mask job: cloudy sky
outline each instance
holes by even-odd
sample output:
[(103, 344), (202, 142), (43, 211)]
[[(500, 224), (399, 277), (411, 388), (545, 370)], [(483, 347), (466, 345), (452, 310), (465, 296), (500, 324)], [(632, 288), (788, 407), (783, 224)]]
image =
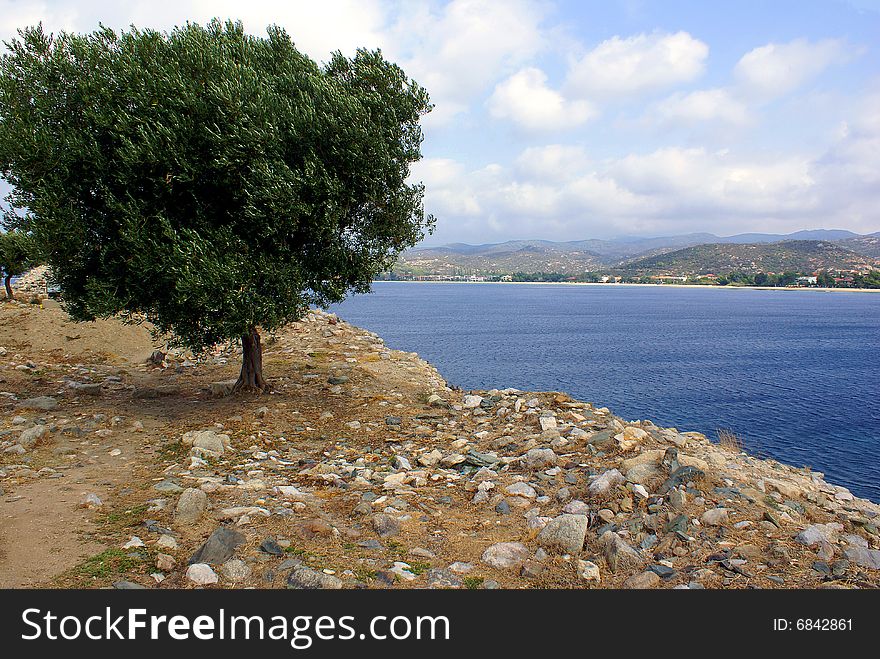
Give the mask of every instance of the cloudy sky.
[(525, 238), (563, 240), (630, 235), (658, 236), (708, 230), (723, 236), (748, 231), (786, 232), (806, 228), (845, 228), (861, 233), (880, 231), (880, 2), (869, 0), (798, 0), (705, 2), (701, 0), (451, 0), (337, 0), (272, 2), (215, 0), (133, 1), (0, 0), (0, 38), (9, 39), (18, 27), (42, 21), (49, 30), (91, 31), (100, 22), (119, 29), (130, 24), (165, 29), (189, 20), (204, 22), (213, 17), (241, 19), (248, 31), (261, 35), (271, 22), (284, 26), (302, 50), (321, 62), (336, 48), (350, 55), (357, 46), (378, 47), (428, 89), (437, 108), (425, 120), (424, 160), (413, 169), (413, 177), (427, 185), (426, 206), (438, 218), (437, 231), (425, 243), (488, 242)]

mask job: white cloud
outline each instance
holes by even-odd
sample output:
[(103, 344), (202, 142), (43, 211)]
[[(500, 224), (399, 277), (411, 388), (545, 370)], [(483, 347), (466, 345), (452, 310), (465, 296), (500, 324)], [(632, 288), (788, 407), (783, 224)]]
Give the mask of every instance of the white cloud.
[(544, 146), (527, 148), (515, 159), (514, 166), (517, 173), (529, 179), (558, 181), (575, 177), (585, 170), (589, 162), (587, 155), (583, 147), (574, 145), (551, 144)]
[(616, 36), (601, 43), (583, 57), (573, 62), (568, 75), (568, 87), (572, 92), (585, 98), (627, 95), (665, 88), (694, 80), (703, 73), (709, 50), (708, 45), (685, 32), (681, 31), (673, 34), (656, 33), (635, 35), (627, 38)]
[(780, 96), (792, 91), (823, 72), (831, 65), (845, 61), (850, 56), (843, 41), (834, 39), (827, 39), (815, 42), (811, 42), (805, 39), (798, 39), (785, 44), (771, 43), (751, 50), (740, 59), (735, 68), (734, 75), (744, 91), (763, 97), (773, 97)]
[[(443, 163), (427, 188), (426, 206), (442, 220), (436, 242), (454, 232), (456, 239), (474, 242), (539, 237), (568, 240), (642, 232), (656, 235), (707, 230), (723, 235), (753, 230), (791, 231), (806, 227), (862, 224), (867, 232), (880, 196), (880, 165), (876, 156), (880, 143), (880, 125), (871, 122), (867, 109), (856, 130), (850, 128), (830, 152), (819, 158), (739, 154), (726, 150), (668, 147), (601, 161), (591, 161), (580, 147), (555, 144), (523, 150), (512, 166), (471, 171), (462, 164)], [(456, 205), (467, 199), (468, 213), (461, 213)], [(565, 171), (553, 178), (554, 166)]]
[(7, 39), (15, 35), (15, 29), (40, 22), (50, 31), (67, 30), (87, 32), (97, 29), (99, 22), (117, 29), (127, 29), (131, 24), (165, 30), (189, 21), (205, 24), (213, 18), (241, 20), (249, 33), (263, 35), (270, 24), (277, 24), (287, 29), (299, 49), (320, 61), (326, 61), (333, 50), (340, 50), (350, 55), (359, 46), (374, 48), (387, 45), (385, 27), (390, 20), (387, 3), (377, 0), (336, 0), (318, 3), (304, 2), (274, 2), (270, 0), (254, 0), (244, 3), (227, 0), (180, 0), (176, 2), (159, 2), (140, 0), (124, 3), (114, 3), (98, 0), (87, 0), (79, 2), (50, 2), (5, 0), (0, 3), (0, 38)]
[(438, 114), (429, 120), (435, 124), (447, 123), (458, 114), (463, 112), (499, 78), (533, 57), (546, 44), (540, 25), (543, 19), (543, 11), (537, 4), (523, 0), (500, 3), (486, 0), (454, 0), (436, 12), (424, 6), (420, 10), (407, 5), (403, 16), (395, 26), (394, 33), (401, 43), (408, 42), (411, 53), (401, 59), (404, 69), (429, 90)]
[(741, 125), (749, 122), (749, 111), (746, 105), (734, 96), (729, 90), (721, 88), (694, 91), (689, 93), (677, 92), (659, 102), (651, 109), (650, 114), (661, 123), (694, 122), (718, 122)]
[(546, 74), (539, 69), (530, 67), (519, 71), (497, 85), (487, 104), (492, 117), (503, 119), (508, 119), (527, 131), (534, 132), (546, 132), (565, 129), (580, 125), (597, 115), (596, 111), (589, 102), (581, 100), (569, 101), (558, 92), (548, 87)]

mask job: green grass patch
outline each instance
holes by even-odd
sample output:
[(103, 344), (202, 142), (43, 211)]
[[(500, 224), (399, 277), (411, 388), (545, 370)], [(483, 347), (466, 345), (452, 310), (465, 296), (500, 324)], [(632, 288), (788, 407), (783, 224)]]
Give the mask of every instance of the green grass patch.
[(464, 577), (462, 580), (464, 585), (466, 589), (473, 590), (479, 589), (483, 586), (484, 578), (482, 577), (472, 577)]
[(145, 558), (132, 555), (121, 549), (109, 549), (87, 559), (73, 569), (73, 573), (77, 576), (95, 579), (109, 578), (126, 572), (143, 564)]
[(138, 526), (143, 522), (143, 517), (148, 507), (145, 503), (123, 510), (117, 510), (109, 512), (103, 520), (104, 525), (120, 530)]

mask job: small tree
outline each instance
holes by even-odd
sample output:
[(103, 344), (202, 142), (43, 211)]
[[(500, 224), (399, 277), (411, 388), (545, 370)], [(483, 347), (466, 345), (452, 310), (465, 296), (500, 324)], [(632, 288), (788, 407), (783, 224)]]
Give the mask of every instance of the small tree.
[(402, 250), (417, 243), (434, 223), (423, 211), (423, 185), (407, 184), (410, 164), (420, 159), (422, 135), (418, 120), (431, 109), (427, 92), (376, 51), (359, 50), (350, 60), (337, 52), (323, 67), (299, 52), (282, 28), (269, 27), (267, 39), (246, 35), (240, 23), (212, 21), (206, 28), (192, 23), (165, 33), (134, 28), (119, 35), (104, 27), (91, 34), (46, 34), (41, 26), (21, 30), (0, 61), (0, 172), (14, 187), (8, 203), (28, 210), (22, 222), (44, 250), (70, 315), (77, 321), (119, 315), (131, 322), (149, 321), (179, 344), (197, 350), (221, 341), (240, 337), (244, 356), (236, 389), (265, 389), (259, 330), (270, 331), (299, 318), (311, 303), (322, 306), (341, 301), (350, 291), (366, 292), (374, 275), (389, 268)]
[(12, 300), (14, 296), (11, 286), (11, 278), (22, 274), (37, 264), (33, 241), (27, 234), (19, 230), (13, 230), (5, 232), (0, 232), (0, 270), (3, 276), (7, 299)]

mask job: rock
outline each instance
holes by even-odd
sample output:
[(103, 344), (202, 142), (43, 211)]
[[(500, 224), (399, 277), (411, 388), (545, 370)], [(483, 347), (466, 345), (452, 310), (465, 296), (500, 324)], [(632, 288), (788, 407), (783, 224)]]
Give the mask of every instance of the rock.
[(589, 521), (586, 515), (576, 515), (564, 514), (550, 521), (537, 536), (537, 541), (543, 548), (559, 550), (568, 553), (575, 553), (580, 551), (583, 546)]
[(25, 430), (20, 434), (18, 442), (25, 449), (29, 450), (42, 443), (45, 443), (44, 439), (49, 436), (50, 432), (46, 425), (36, 425)]
[(285, 499), (296, 501), (305, 501), (309, 499), (309, 495), (303, 492), (294, 486), (278, 486), (274, 489), (276, 493)]
[(25, 399), (14, 406), (20, 409), (27, 409), (49, 411), (57, 409), (58, 403), (55, 398), (46, 396)]
[(511, 505), (505, 500), (501, 500), (495, 507), (495, 511), (499, 514), (503, 515), (507, 515), (511, 514)]
[(852, 546), (844, 549), (844, 554), (849, 561), (863, 567), (876, 570), (880, 570), (880, 550), (875, 550), (860, 546)]
[(586, 581), (591, 582), (600, 583), (601, 579), (599, 567), (594, 563), (589, 561), (579, 560), (577, 566), (577, 571), (580, 578)]
[(102, 383), (71, 383), (75, 391), (82, 394), (93, 396), (100, 396), (102, 392)]
[(614, 437), (622, 451), (628, 451), (633, 449), (648, 438), (648, 433), (639, 427), (633, 426), (627, 426), (622, 433)]
[(176, 561), (173, 556), (163, 553), (158, 553), (156, 557), (156, 567), (163, 572), (170, 572), (176, 567)]
[(654, 571), (646, 571), (639, 574), (630, 576), (623, 584), (623, 588), (630, 589), (649, 589), (654, 588), (660, 583), (661, 579)]
[(435, 449), (427, 453), (421, 455), (417, 460), (420, 465), (427, 467), (433, 467), (439, 462), (442, 457), (442, 453), (437, 449)]
[(91, 509), (95, 509), (100, 508), (103, 504), (102, 500), (96, 494), (92, 493), (87, 493), (83, 498), (80, 503), (80, 507)]
[(652, 450), (645, 450), (630, 458), (623, 460), (620, 465), (620, 470), (624, 473), (635, 467), (647, 464), (651, 464), (658, 465), (666, 452), (662, 449), (654, 449)]
[(802, 496), (802, 492), (801, 488), (789, 482), (780, 480), (764, 478), (764, 484), (767, 489), (778, 492), (788, 498), (795, 499)]
[(665, 482), (661, 486), (657, 492), (661, 495), (677, 487), (690, 481), (696, 480), (703, 477), (706, 473), (694, 467), (690, 466), (683, 466), (675, 470)]
[(609, 493), (616, 487), (624, 483), (626, 478), (616, 469), (612, 469), (602, 473), (590, 484), (588, 489), (591, 495), (596, 496), (603, 496)]
[(259, 547), (262, 552), (276, 556), (280, 556), (284, 555), (284, 549), (271, 537), (263, 540)]
[(578, 515), (587, 515), (590, 510), (589, 505), (580, 500), (573, 500), (564, 506), (562, 510), (563, 513)]
[(113, 583), (112, 585), (114, 589), (125, 590), (138, 590), (147, 589), (143, 585), (133, 582), (126, 580), (121, 580)]
[(669, 491), (667, 499), (669, 506), (672, 510), (682, 510), (687, 503), (687, 493), (681, 489), (676, 488)]
[(397, 535), (401, 529), (400, 521), (390, 515), (382, 513), (380, 513), (373, 516), (372, 522), (373, 528), (380, 537), (389, 537)]
[(217, 397), (222, 397), (231, 394), (235, 385), (238, 380), (232, 379), (234, 380), (220, 381), (210, 383), (209, 388), (210, 395)]
[(398, 416), (392, 416), (390, 415), (385, 417), (385, 422), (387, 426), (398, 427), (402, 425), (402, 418)]
[(156, 547), (165, 549), (174, 550), (178, 549), (178, 544), (174, 537), (167, 534), (162, 534), (156, 542)]
[(193, 583), (204, 586), (218, 583), (219, 579), (217, 575), (211, 567), (205, 563), (195, 563), (189, 565), (186, 571), (186, 578)]
[(483, 399), (481, 396), (473, 395), (464, 396), (462, 404), (464, 408), (471, 409), (479, 407)]
[(171, 479), (167, 479), (153, 485), (153, 489), (161, 492), (174, 493), (178, 493), (183, 492), (184, 488), (178, 483)]
[(406, 457), (398, 455), (395, 455), (392, 459), (392, 466), (396, 469), (405, 470), (407, 471), (412, 469), (412, 465)]
[(553, 416), (540, 416), (539, 421), (540, 427), (542, 431), (553, 430), (557, 429), (557, 419)]
[(598, 517), (605, 523), (612, 523), (615, 517), (615, 513), (609, 509), (605, 508), (601, 509), (597, 512)]
[(251, 574), (251, 568), (243, 561), (239, 559), (232, 559), (222, 564), (220, 568), (221, 575), (233, 583), (239, 583), (247, 581)]
[(496, 455), (489, 453), (483, 453), (471, 449), (467, 452), (465, 463), (480, 467), (492, 467), (497, 464), (500, 460)]
[(632, 483), (643, 484), (661, 475), (660, 469), (657, 464), (649, 463), (643, 463), (632, 467), (626, 471), (626, 480)]
[(840, 524), (834, 523), (828, 524), (816, 524), (808, 527), (796, 535), (794, 539), (797, 543), (810, 547), (816, 546), (821, 543), (836, 544), (838, 534), (843, 528)]
[(557, 463), (557, 457), (554, 451), (548, 448), (532, 448), (523, 457), (522, 463), (526, 468), (534, 470), (552, 466)]
[(426, 574), (428, 588), (460, 588), (462, 585), (462, 581), (455, 573), (448, 569), (436, 568), (431, 568)]
[(602, 546), (606, 560), (612, 572), (629, 569), (642, 563), (642, 556), (622, 538), (612, 531), (606, 531), (599, 539)]
[(532, 499), (536, 498), (537, 494), (534, 488), (524, 482), (518, 482), (505, 487), (505, 492), (510, 495), (523, 497), (528, 499)]
[(220, 525), (193, 555), (189, 561), (190, 565), (198, 563), (221, 564), (233, 557), (235, 549), (246, 541), (245, 535)]
[(525, 560), (520, 571), (520, 576), (527, 579), (534, 579), (540, 577), (546, 567), (536, 560)]
[(138, 536), (134, 536), (128, 541), (122, 545), (122, 549), (128, 549), (141, 548), (145, 546), (144, 542)]
[(521, 543), (517, 542), (504, 542), (497, 543), (487, 548), (483, 553), (481, 558), (483, 562), (492, 567), (499, 569), (506, 569), (519, 568), (528, 557), (530, 553), (527, 547)]
[(592, 445), (601, 447), (609, 443), (614, 438), (615, 431), (611, 430), (602, 430), (591, 435), (587, 440), (588, 443)]
[(147, 357), (146, 363), (155, 366), (161, 366), (164, 361), (167, 354), (159, 350), (154, 350), (148, 358)]
[(326, 574), (308, 567), (301, 566), (293, 569), (289, 575), (287, 581), (287, 587), (291, 589), (306, 589), (310, 590), (319, 589), (341, 589), (343, 585), (342, 581), (336, 576)]
[(202, 431), (191, 431), (184, 434), (182, 438), (183, 444), (207, 451), (217, 456), (222, 455), (230, 444), (230, 439), (228, 435), (218, 433), (212, 430), (204, 430)]
[(193, 488), (187, 488), (181, 495), (178, 501), (175, 512), (175, 519), (178, 523), (187, 524), (193, 524), (198, 522), (206, 509), (208, 501), (207, 494), (201, 490)]
[(728, 521), (728, 510), (724, 508), (714, 508), (704, 512), (700, 519), (702, 524), (708, 526), (722, 526)]

